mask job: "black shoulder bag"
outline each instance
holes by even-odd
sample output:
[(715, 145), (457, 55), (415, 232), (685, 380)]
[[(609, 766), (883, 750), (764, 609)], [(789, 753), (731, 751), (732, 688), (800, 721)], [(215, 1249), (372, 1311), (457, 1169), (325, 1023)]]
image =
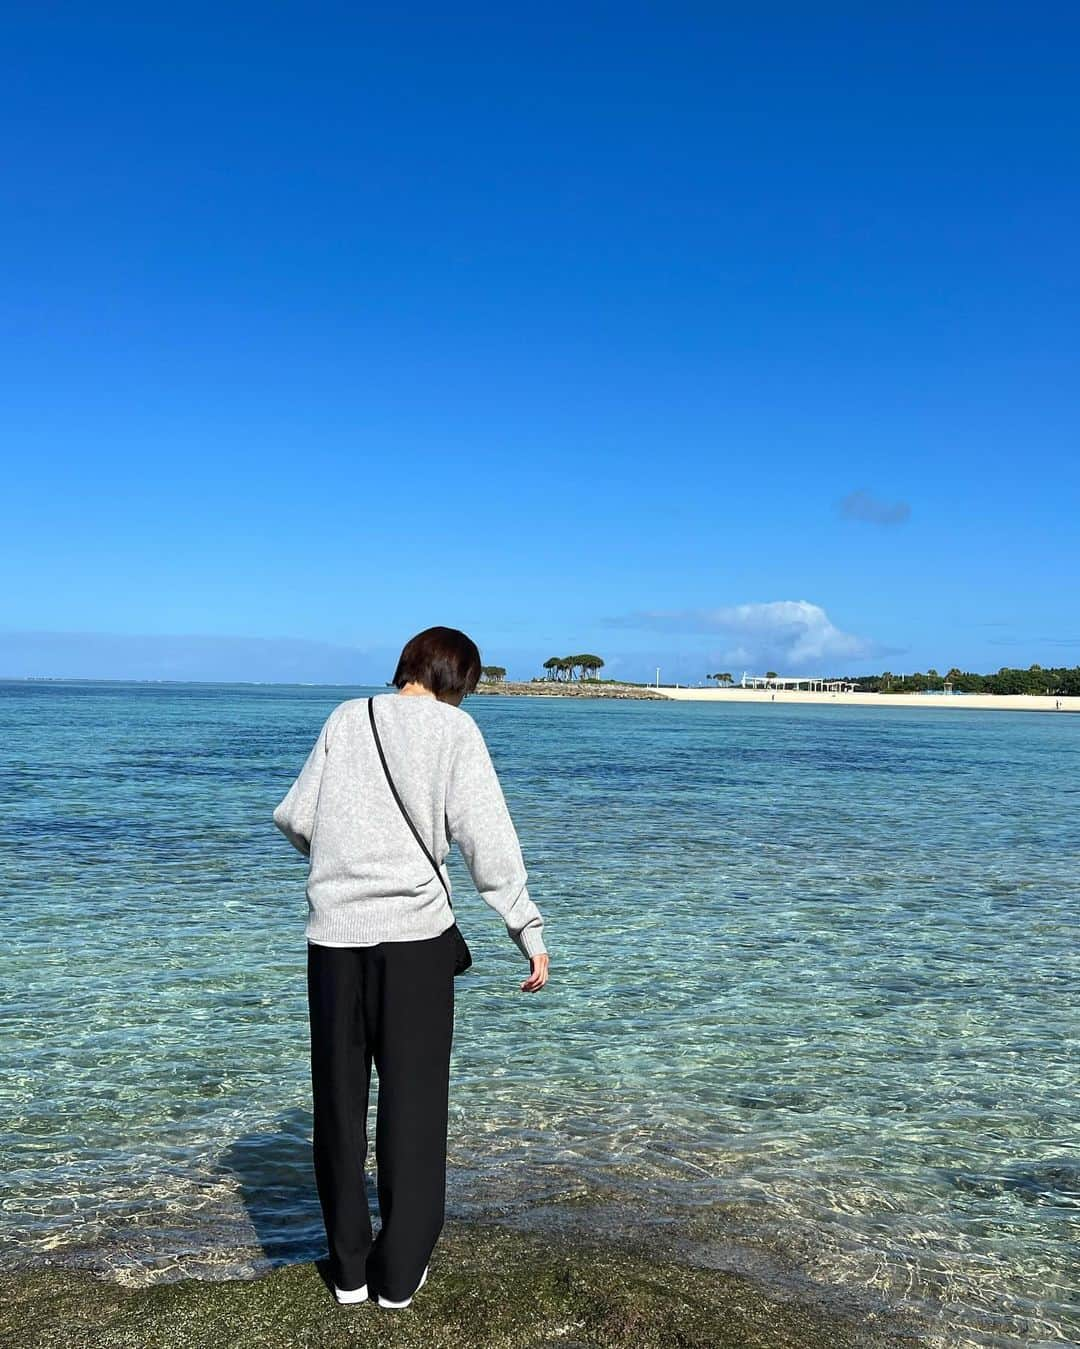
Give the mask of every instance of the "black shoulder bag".
[[(446, 893), (448, 902), (452, 908), (449, 888), (440, 868), (413, 823), (398, 793), (387, 764), (376, 725), (372, 696), (368, 700), (371, 727), (381, 763), (394, 798), (419, 845), (438, 876)], [(453, 937), (455, 944), (455, 959), (454, 974), (459, 975), (468, 970), (472, 963), (471, 952), (455, 921), (453, 925)]]

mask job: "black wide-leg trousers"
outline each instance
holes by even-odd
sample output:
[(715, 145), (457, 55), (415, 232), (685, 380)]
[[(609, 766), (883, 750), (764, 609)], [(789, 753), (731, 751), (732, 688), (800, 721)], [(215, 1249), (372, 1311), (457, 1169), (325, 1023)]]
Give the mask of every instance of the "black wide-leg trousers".
[[(399, 1302), (413, 1295), (444, 1224), (450, 1051), (453, 1037), (455, 945), (451, 928), (435, 938), (350, 947), (327, 947), (308, 942), (307, 965), (314, 1123), (313, 1154), (315, 1175), (328, 1241), (331, 1277), (339, 1288), (351, 1290), (367, 1283), (370, 1291)], [(367, 1119), (372, 1061), (379, 1077), (376, 1128), (377, 1195), (382, 1226), (374, 1243), (366, 1190)]]

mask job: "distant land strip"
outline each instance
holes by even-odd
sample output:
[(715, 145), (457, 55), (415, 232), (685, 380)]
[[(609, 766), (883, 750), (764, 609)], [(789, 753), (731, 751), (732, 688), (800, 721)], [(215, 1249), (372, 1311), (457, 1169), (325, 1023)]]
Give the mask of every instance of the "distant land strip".
[(716, 688), (624, 684), (613, 681), (535, 679), (531, 681), (480, 681), (475, 690), (476, 694), (545, 697), (609, 698), (696, 701), (738, 704), (752, 703), (919, 708), (1052, 712), (1080, 714), (1080, 697), (1030, 694), (944, 693), (815, 692), (787, 689), (744, 689), (737, 686)]
[(474, 691), (479, 694), (530, 696), (577, 697), (633, 699), (663, 699), (664, 693), (653, 687), (608, 681), (539, 679), (534, 681), (481, 681)]

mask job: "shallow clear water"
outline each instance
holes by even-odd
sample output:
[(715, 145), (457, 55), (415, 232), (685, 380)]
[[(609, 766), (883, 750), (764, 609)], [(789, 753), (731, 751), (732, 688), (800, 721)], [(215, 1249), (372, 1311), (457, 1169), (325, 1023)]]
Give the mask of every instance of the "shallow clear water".
[[(664, 1225), (701, 1261), (826, 1285), (919, 1313), (932, 1344), (1067, 1344), (1080, 1338), (1074, 1283), (1080, 1262), (1080, 1127), (1077, 1112), (1080, 962), (1075, 936), (1080, 830), (1080, 717), (1020, 713), (473, 697), (465, 706), (484, 729), (522, 839), (533, 895), (546, 917), (553, 978), (540, 996), (517, 991), (527, 967), (453, 855), (456, 914), (474, 952), (475, 968), (457, 983), (448, 1212), (542, 1222), (606, 1203), (635, 1226)], [(105, 1266), (130, 1283), (190, 1273), (216, 1277), (324, 1254), (311, 1168), (303, 890), (305, 866), (269, 819), (333, 705), (369, 690), (302, 687), (0, 682), (0, 879), (5, 905), (2, 1262), (11, 1267), (47, 1257)]]

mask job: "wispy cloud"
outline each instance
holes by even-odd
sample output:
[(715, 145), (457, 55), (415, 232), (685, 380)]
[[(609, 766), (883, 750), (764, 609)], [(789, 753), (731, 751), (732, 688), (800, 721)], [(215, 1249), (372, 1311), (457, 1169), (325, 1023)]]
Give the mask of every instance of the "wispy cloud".
[(899, 648), (885, 646), (874, 639), (842, 631), (831, 621), (824, 609), (805, 600), (786, 600), (707, 609), (643, 610), (603, 620), (609, 626), (674, 633), (715, 635), (723, 641), (708, 654), (719, 662), (756, 669), (774, 668), (791, 673), (817, 672), (873, 657), (898, 654)]
[(857, 490), (844, 497), (838, 504), (839, 512), (845, 518), (881, 526), (895, 525), (905, 522), (912, 512), (909, 503), (902, 501), (887, 503), (876, 498), (864, 490)]
[(1070, 648), (1080, 646), (1080, 637), (1040, 637), (1010, 636), (1009, 637), (987, 638), (987, 644), (997, 646), (1007, 646), (1033, 648), (1037, 646), (1048, 646)]

